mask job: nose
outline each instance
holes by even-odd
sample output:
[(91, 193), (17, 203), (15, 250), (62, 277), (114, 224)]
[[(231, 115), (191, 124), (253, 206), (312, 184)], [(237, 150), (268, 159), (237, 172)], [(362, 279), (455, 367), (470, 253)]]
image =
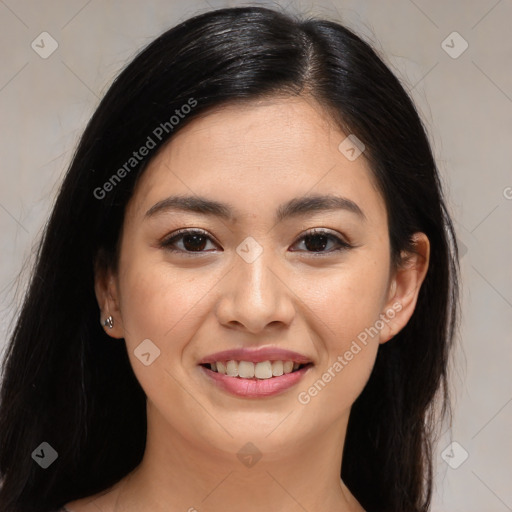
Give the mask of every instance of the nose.
[(257, 334), (269, 329), (283, 328), (290, 325), (295, 315), (294, 298), (295, 296), (281, 266), (276, 263), (270, 249), (265, 248), (260, 256), (254, 261), (249, 263), (237, 255), (234, 259), (234, 268), (218, 286), (222, 287), (216, 311), (217, 317), (220, 324), (231, 329), (237, 329), (254, 334)]

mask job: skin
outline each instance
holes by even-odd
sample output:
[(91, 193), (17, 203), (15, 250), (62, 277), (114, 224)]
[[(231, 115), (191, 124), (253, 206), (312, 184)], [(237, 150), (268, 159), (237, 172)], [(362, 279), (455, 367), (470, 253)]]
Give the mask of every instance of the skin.
[[(219, 512), (278, 510), (287, 512), (320, 510), (353, 512), (363, 510), (339, 477), (346, 427), (352, 405), (370, 376), (379, 345), (388, 341), (407, 323), (414, 310), (420, 288), (428, 268), (429, 244), (425, 234), (415, 234), (416, 247), (398, 268), (391, 267), (386, 208), (364, 156), (350, 162), (337, 147), (346, 137), (314, 100), (305, 97), (271, 98), (215, 110), (185, 126), (155, 157), (139, 181), (125, 213), (118, 270), (97, 271), (96, 292), (102, 320), (112, 314), (115, 328), (106, 330), (113, 338), (124, 338), (134, 371), (147, 396), (148, 434), (143, 462), (120, 482), (102, 493), (66, 504), (72, 512), (208, 511)], [(306, 354), (315, 364), (297, 385), (278, 396), (252, 399), (235, 397), (214, 387), (198, 368), (199, 358), (227, 348), (275, 346)], [(274, 223), (275, 210), (282, 202), (313, 193), (339, 195), (354, 201), (364, 213), (365, 220), (348, 210), (318, 211)], [(233, 205), (234, 219), (228, 220), (188, 212), (166, 211), (148, 219), (143, 216), (153, 205), (172, 194), (198, 195)], [(298, 394), (309, 389), (351, 346), (357, 336), (394, 306), (400, 309), (368, 342), (307, 404), (298, 402)], [(201, 228), (209, 234), (202, 254), (184, 255), (159, 246), (159, 241), (182, 228)], [(322, 250), (304, 243), (304, 232), (323, 227), (355, 247), (338, 251), (335, 241)], [(133, 352), (144, 339), (150, 339), (162, 351), (150, 366), (142, 365)], [(253, 263), (246, 263), (235, 250), (250, 235), (264, 251)], [(263, 456), (253, 467), (244, 466), (236, 455), (248, 441), (254, 444)], [(180, 240), (173, 246), (184, 251), (191, 246)]]

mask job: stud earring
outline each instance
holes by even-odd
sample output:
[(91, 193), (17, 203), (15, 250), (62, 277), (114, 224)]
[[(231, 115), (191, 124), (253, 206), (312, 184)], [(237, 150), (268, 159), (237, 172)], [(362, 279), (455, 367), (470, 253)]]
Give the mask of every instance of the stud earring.
[(114, 321), (112, 316), (111, 315), (107, 317), (103, 323), (103, 326), (107, 327), (110, 329), (112, 329), (114, 324)]

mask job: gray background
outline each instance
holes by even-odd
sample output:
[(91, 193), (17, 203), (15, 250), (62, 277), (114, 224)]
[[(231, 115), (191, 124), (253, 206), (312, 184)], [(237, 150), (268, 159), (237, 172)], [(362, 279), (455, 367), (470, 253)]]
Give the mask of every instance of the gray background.
[[(462, 250), (463, 318), (452, 370), (455, 415), (452, 429), (446, 429), (436, 449), (437, 480), (433, 511), (488, 512), (512, 511), (512, 384), (511, 380), (512, 346), (512, 237), (512, 0), (436, 0), (280, 2), (288, 8), (340, 20), (374, 44), (413, 96), (428, 129), (443, 179)], [(0, 255), (0, 348), (5, 348), (6, 337), (19, 305), (35, 243), (48, 215), (59, 184), (83, 128), (118, 70), (142, 47), (166, 29), (190, 16), (213, 7), (248, 5), (243, 2), (202, 1), (78, 0), (65, 1), (0, 0), (0, 29), (2, 65), (0, 69), (0, 155)], [(31, 47), (32, 41), (40, 53), (51, 49), (49, 37), (39, 35), (46, 30), (55, 40), (59, 47), (45, 59)], [(24, 269), (18, 287), (14, 279)], [(447, 450), (453, 440), (461, 445)], [(468, 48), (458, 56), (467, 41)]]

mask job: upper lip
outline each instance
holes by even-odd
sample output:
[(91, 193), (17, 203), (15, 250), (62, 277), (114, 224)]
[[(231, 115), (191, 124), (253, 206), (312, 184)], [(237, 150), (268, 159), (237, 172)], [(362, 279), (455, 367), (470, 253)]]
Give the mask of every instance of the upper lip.
[(199, 361), (199, 365), (221, 361), (230, 361), (228, 360), (255, 362), (272, 361), (291, 361), (303, 364), (312, 363), (311, 359), (304, 355), (293, 351), (274, 347), (265, 347), (258, 349), (243, 348), (237, 349), (232, 349), (219, 352), (206, 356)]

